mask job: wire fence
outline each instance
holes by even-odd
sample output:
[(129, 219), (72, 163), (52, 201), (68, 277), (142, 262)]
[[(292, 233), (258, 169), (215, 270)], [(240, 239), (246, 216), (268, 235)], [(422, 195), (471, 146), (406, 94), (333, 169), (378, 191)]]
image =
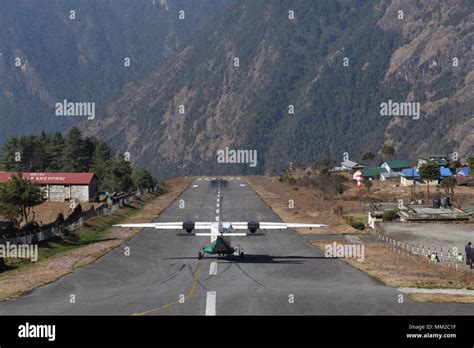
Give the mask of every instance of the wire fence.
[(154, 192), (154, 188), (146, 191), (136, 191), (132, 193), (124, 194), (110, 198), (108, 202), (102, 203), (97, 207), (90, 208), (89, 210), (78, 212), (76, 209), (61, 222), (57, 222), (39, 229), (39, 230), (27, 232), (22, 231), (6, 234), (0, 237), (0, 244), (6, 244), (7, 242), (10, 244), (33, 244), (64, 235), (67, 232), (71, 232), (84, 225), (86, 221), (94, 217), (101, 216), (106, 216), (121, 208), (125, 207), (129, 203), (146, 192)]
[(429, 263), (429, 256), (436, 252), (439, 260), (440, 261), (435, 264), (459, 271), (471, 271), (470, 267), (466, 265), (465, 260), (459, 263), (458, 256), (459, 251), (457, 247), (449, 248), (445, 248), (409, 243), (405, 241), (400, 241), (386, 235), (378, 234), (378, 245), (386, 247), (390, 251), (409, 257), (422, 259), (423, 257)]

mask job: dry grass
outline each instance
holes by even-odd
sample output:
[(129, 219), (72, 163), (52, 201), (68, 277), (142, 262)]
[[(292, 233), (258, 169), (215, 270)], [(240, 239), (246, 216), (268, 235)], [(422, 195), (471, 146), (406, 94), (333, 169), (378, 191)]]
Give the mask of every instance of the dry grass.
[[(333, 210), (339, 206), (343, 207), (344, 212), (351, 215), (361, 213), (364, 205), (361, 201), (348, 199), (346, 200), (340, 197), (330, 199), (326, 198), (319, 192), (308, 187), (291, 185), (286, 183), (280, 183), (277, 177), (264, 177), (250, 176), (245, 178), (251, 187), (274, 212), (285, 222), (297, 222), (320, 223), (330, 225), (329, 227), (310, 230), (306, 229), (295, 229), (299, 234), (318, 234), (367, 233), (365, 232), (356, 230), (347, 224), (342, 216), (336, 215)], [(293, 209), (288, 208), (288, 200), (293, 200), (295, 205)], [(296, 186), (298, 190), (293, 190)]]
[[(33, 208), (36, 212), (34, 220), (41, 224), (48, 224), (54, 222), (57, 218), (58, 214), (61, 213), (66, 216), (72, 212), (69, 202), (45, 202)], [(98, 206), (99, 203), (80, 202), (83, 211), (88, 210), (92, 206)], [(32, 215), (30, 214), (29, 219)]]
[(63, 251), (29, 265), (0, 274), (0, 300), (18, 296), (32, 290), (37, 287), (53, 282), (79, 267), (89, 264), (123, 244), (141, 231), (140, 229), (130, 230), (110, 227), (119, 220), (124, 223), (143, 222), (150, 222), (157, 218), (192, 182), (192, 178), (178, 178), (167, 180), (168, 192), (160, 196), (153, 194), (143, 195), (140, 200), (136, 200), (129, 204), (133, 207), (121, 209), (110, 216), (94, 218), (88, 221), (86, 225), (77, 230), (77, 234), (94, 232), (99, 229), (107, 238), (102, 241), (100, 240), (72, 249)]
[(449, 294), (431, 294), (415, 293), (413, 294), (409, 294), (409, 297), (414, 300), (420, 302), (444, 302), (463, 303), (474, 304), (474, 296), (459, 295)]
[[(413, 257), (404, 255), (390, 250), (386, 247), (375, 244), (365, 244), (365, 257), (363, 262), (360, 262), (355, 259), (346, 258), (342, 260), (355, 268), (360, 270), (392, 287), (399, 288), (453, 289), (474, 289), (474, 273), (470, 272), (461, 272), (439, 265), (434, 265), (430, 263), (422, 257)], [(457, 300), (453, 302), (460, 302), (464, 297), (468, 302), (470, 296), (441, 294), (423, 294), (422, 298), (426, 301), (430, 301), (431, 296), (434, 302), (438, 298), (443, 298), (447, 300), (451, 296)], [(312, 244), (319, 247), (323, 250), (325, 245), (333, 243), (335, 241), (312, 241)], [(334, 240), (341, 245), (348, 242), (344, 240)]]

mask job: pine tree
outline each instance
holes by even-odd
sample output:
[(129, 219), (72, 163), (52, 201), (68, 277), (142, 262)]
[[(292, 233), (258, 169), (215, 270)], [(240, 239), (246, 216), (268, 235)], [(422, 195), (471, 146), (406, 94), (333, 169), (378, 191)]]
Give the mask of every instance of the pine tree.
[(86, 152), (86, 145), (82, 137), (81, 131), (77, 127), (73, 127), (69, 132), (66, 141), (65, 147), (62, 158), (62, 170), (66, 172), (86, 172), (89, 158)]
[(110, 164), (112, 157), (112, 153), (110, 149), (104, 142), (99, 142), (95, 149), (92, 157), (90, 171), (96, 174), (98, 178), (98, 187), (100, 191), (106, 191), (107, 189), (106, 185), (103, 184), (106, 182), (106, 177), (110, 175)]
[(100, 189), (109, 191), (114, 192), (129, 192), (133, 187), (132, 174), (133, 172), (129, 162), (124, 160), (125, 159), (118, 155), (111, 160), (107, 162), (107, 171), (102, 181), (101, 187)]
[(44, 146), (44, 150), (48, 157), (49, 161), (46, 171), (55, 172), (62, 171), (62, 160), (64, 156), (65, 146), (65, 140), (61, 133), (57, 132), (49, 136)]
[[(12, 138), (7, 139), (3, 146), (3, 155), (2, 162), (3, 160), (2, 168), (6, 171), (14, 172), (18, 172), (22, 170), (21, 162), (16, 160), (21, 158), (19, 139), (15, 137), (10, 137)], [(19, 154), (20, 158), (16, 155)]]

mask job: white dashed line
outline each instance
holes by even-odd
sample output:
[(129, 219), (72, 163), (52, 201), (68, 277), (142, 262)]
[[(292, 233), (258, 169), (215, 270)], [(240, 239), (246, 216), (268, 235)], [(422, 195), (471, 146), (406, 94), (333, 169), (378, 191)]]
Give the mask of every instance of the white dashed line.
[(216, 209), (216, 214), (219, 214), (219, 209)]
[(240, 184), (241, 187), (245, 187), (247, 185), (243, 184)]
[(217, 216), (215, 219), (215, 221), (219, 221), (219, 217)]
[(197, 188), (199, 186), (197, 185), (193, 185), (194, 188)]
[(215, 316), (216, 314), (216, 292), (214, 291), (209, 291), (207, 292), (206, 303), (206, 310), (205, 315), (208, 316)]
[(211, 262), (210, 266), (209, 275), (216, 275), (217, 273), (217, 263), (215, 262)]

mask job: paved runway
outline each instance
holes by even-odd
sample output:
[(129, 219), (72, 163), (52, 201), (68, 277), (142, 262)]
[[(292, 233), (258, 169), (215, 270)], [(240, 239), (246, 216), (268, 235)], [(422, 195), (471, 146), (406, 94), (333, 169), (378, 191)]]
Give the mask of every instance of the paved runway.
[[(35, 315), (129, 315), (133, 314), (150, 315), (353, 315), (408, 315), (439, 314), (473, 315), (474, 305), (458, 304), (416, 303), (405, 296), (403, 303), (399, 303), (400, 292), (383, 284), (339, 260), (325, 258), (323, 252), (309, 244), (308, 239), (288, 230), (267, 231), (257, 236), (235, 238), (232, 243), (241, 245), (245, 251), (245, 260), (240, 261), (231, 257), (222, 259), (206, 256), (201, 260), (197, 259), (199, 247), (209, 244), (209, 237), (188, 236), (182, 231), (162, 231), (146, 229), (124, 245), (90, 265), (83, 267), (53, 283), (39, 288), (20, 298), (0, 303), (0, 315), (30, 314)], [(202, 221), (215, 221), (218, 208), (222, 221), (280, 221), (241, 177), (219, 184), (223, 202), (218, 206), (216, 181), (196, 180), (157, 220), (164, 222), (189, 220)], [(131, 255), (125, 256), (124, 249), (128, 245)], [(72, 294), (76, 302), (71, 303)]]

